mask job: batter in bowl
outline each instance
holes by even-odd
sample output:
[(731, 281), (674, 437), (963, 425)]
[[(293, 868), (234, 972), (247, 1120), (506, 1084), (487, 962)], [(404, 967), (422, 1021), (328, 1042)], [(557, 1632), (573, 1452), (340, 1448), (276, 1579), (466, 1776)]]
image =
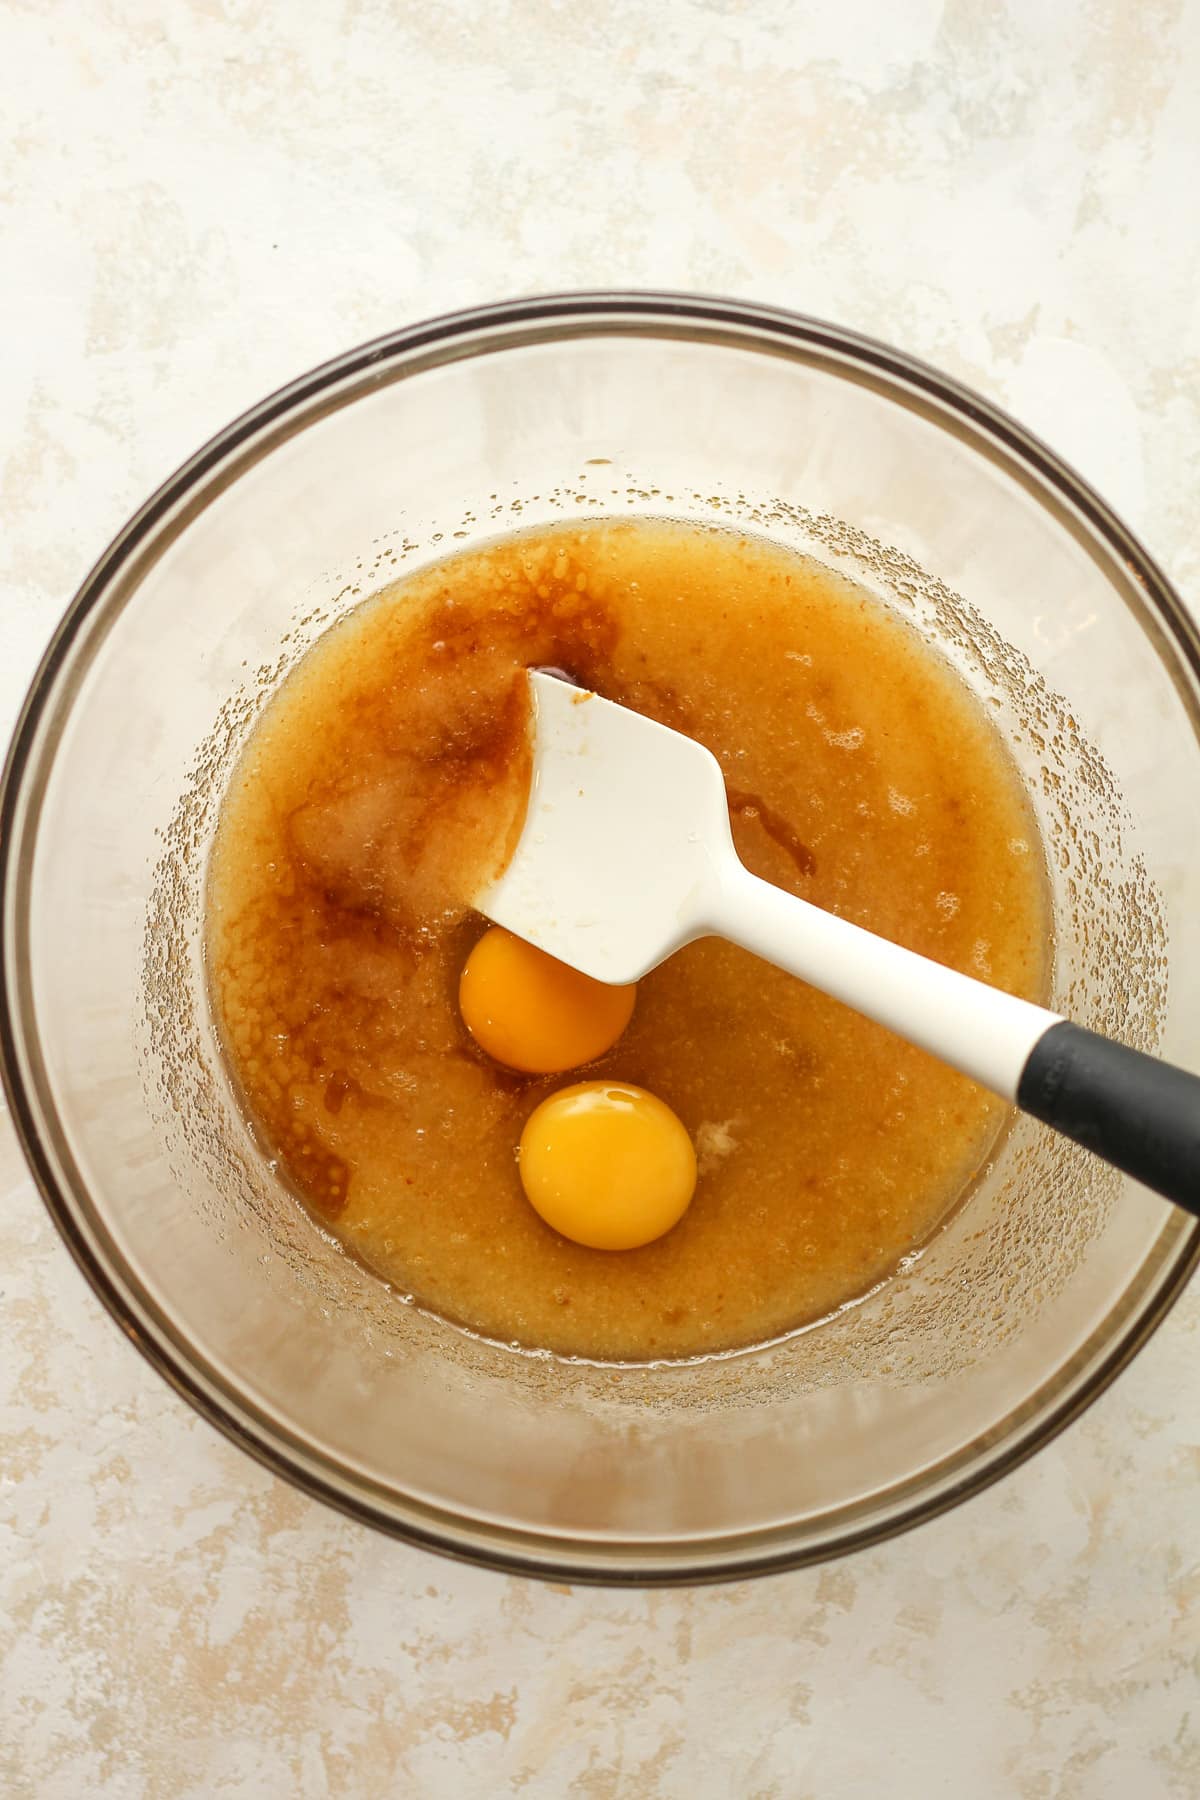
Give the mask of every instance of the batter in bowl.
[[(520, 832), (530, 768), (525, 669), (546, 664), (707, 744), (725, 771), (737, 850), (754, 873), (896, 941), (1034, 1001), (1047, 997), (1050, 927), (1044, 863), (1029, 802), (998, 734), (960, 678), (906, 623), (830, 570), (756, 538), (666, 522), (600, 522), (515, 538), (450, 559), (374, 597), (323, 638), (283, 683), (254, 730), (224, 803), (208, 879), (207, 945), (212, 988), (226, 1050), (253, 1124), (302, 1203), (397, 1291), (473, 1330), (521, 1346), (609, 1360), (691, 1356), (757, 1343), (818, 1319), (873, 1288), (924, 1242), (970, 1186), (1008, 1118), (1004, 1104), (880, 1027), (735, 947), (711, 939), (688, 947), (640, 982), (631, 1021), (610, 1051), (571, 1076), (522, 1074), (493, 1060), (464, 1026), (456, 1002), (463, 963), (485, 928), (467, 898), (505, 859)], [(517, 1171), (517, 1146), (532, 1111), (554, 1091), (586, 1078), (633, 1084), (665, 1101), (689, 1133), (700, 1173), (691, 1205), (667, 1235), (637, 1250), (593, 1250), (558, 1235), (527, 1203)]]

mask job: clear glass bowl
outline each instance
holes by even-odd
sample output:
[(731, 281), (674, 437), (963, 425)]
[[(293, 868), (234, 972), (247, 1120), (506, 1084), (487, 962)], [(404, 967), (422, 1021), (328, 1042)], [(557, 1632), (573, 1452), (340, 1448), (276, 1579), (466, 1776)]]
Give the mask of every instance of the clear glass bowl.
[(405, 1303), (340, 1252), (279, 1187), (239, 1116), (213, 1034), (199, 938), (205, 857), (223, 781), (265, 696), (320, 629), (385, 579), (500, 532), (578, 516), (655, 514), (751, 529), (812, 552), (860, 579), (936, 641), (991, 707), (1027, 777), (1049, 848), (1056, 907), (1056, 1002), (1081, 1020), (1200, 1067), (1200, 868), (1194, 814), (1200, 783), (1200, 641), (1167, 581), (1104, 505), (1045, 448), (984, 402), (896, 352), (820, 323), (763, 308), (678, 296), (598, 294), (532, 300), (436, 320), (371, 344), (315, 371), (233, 423), (164, 485), (107, 551), (74, 600), (34, 683), (7, 766), (2, 804), (3, 1068), (15, 1121), (55, 1222), (97, 1291), (134, 1342), (199, 1410), (265, 1463), (317, 1496), (409, 1540), (503, 1567), (575, 1580), (690, 1581), (780, 1568), (858, 1547), (953, 1505), (1042, 1444), (1101, 1390), (1162, 1317), (1195, 1262), (1200, 1226), (1023, 1120), (1007, 1136), (969, 1202), (895, 1280), (838, 1317), (771, 1347), (698, 1364), (607, 1368), (526, 1355), (476, 1340)]

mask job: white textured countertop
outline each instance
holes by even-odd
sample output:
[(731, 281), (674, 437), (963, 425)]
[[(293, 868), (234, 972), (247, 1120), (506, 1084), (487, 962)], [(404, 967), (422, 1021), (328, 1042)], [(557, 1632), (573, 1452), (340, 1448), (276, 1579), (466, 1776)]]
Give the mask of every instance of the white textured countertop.
[[(565, 0), (300, 0), (118, 0), (61, 6), (0, 0), (0, 726), (6, 732), (42, 644), (92, 558), (147, 491), (216, 427), (275, 385), (376, 332), (464, 303), (574, 285), (688, 286), (785, 303), (883, 336), (960, 376), (1021, 415), (1097, 482), (1192, 598), (1200, 596), (1200, 4), (1195, 0), (825, 0), (683, 0), (586, 6)], [(1193, 1289), (1135, 1364), (1079, 1424), (1000, 1486), (919, 1532), (831, 1567), (724, 1589), (639, 1594), (551, 1588), (459, 1567), (379, 1538), (289, 1491), (195, 1418), (123, 1341), (56, 1240), (0, 1115), (0, 1793), (43, 1800), (431, 1795), (461, 1800), (855, 1796), (1190, 1797), (1200, 1792), (1200, 1292)]]

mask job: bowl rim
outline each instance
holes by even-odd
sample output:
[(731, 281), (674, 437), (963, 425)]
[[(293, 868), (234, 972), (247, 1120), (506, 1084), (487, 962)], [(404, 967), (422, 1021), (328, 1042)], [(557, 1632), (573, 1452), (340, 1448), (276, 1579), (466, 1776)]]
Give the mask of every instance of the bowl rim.
[(73, 1197), (43, 1139), (25, 1068), (26, 1035), (16, 997), (27, 969), (18, 876), (37, 831), (22, 818), (31, 773), (44, 781), (54, 751), (38, 741), (51, 719), (55, 684), (124, 565), (209, 476), (257, 446), (256, 460), (324, 398), (328, 411), (357, 399), (364, 374), (398, 381), (429, 368), (523, 343), (627, 332), (725, 343), (831, 365), (892, 395), (905, 388), (940, 425), (986, 441), (1058, 517), (1075, 535), (1096, 537), (1126, 570), (1149, 619), (1200, 688), (1200, 630), (1165, 574), (1109, 506), (1065, 461), (998, 407), (920, 360), (863, 334), (783, 308), (686, 292), (585, 290), (547, 294), (449, 312), (382, 335), (319, 365), (242, 412), (176, 469), (119, 530), (82, 582), (51, 638), (20, 709), (0, 780), (0, 1077), (24, 1156), (56, 1228), (104, 1308), (159, 1374), (203, 1417), (271, 1472), (346, 1515), (414, 1545), (501, 1571), (569, 1582), (648, 1587), (738, 1579), (818, 1563), (884, 1541), (957, 1505), (1016, 1468), (1079, 1416), (1123, 1370), (1169, 1312), (1200, 1259), (1200, 1220), (1160, 1234), (1143, 1268), (1153, 1266), (1141, 1303), (1127, 1307), (1113, 1332), (1103, 1322), (1052, 1379), (1056, 1394), (1039, 1406), (1047, 1380), (991, 1434), (943, 1460), (941, 1479), (914, 1478), (889, 1510), (854, 1528), (838, 1529), (798, 1544), (795, 1522), (709, 1539), (649, 1540), (578, 1538), (489, 1523), (380, 1488), (349, 1471), (338, 1481), (328, 1463), (215, 1372), (141, 1289), (106, 1236), (85, 1187)]

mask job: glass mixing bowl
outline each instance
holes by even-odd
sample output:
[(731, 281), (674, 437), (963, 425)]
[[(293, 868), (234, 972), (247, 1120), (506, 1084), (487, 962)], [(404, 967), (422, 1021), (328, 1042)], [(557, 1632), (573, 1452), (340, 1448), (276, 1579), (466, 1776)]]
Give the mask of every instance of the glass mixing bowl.
[(198, 1409), (260, 1460), (313, 1494), (406, 1539), (494, 1565), (573, 1580), (696, 1580), (776, 1569), (847, 1551), (933, 1515), (1016, 1464), (1093, 1400), (1163, 1316), (1195, 1262), (1200, 1225), (1023, 1119), (1012, 1127), (969, 1200), (891, 1282), (834, 1318), (774, 1345), (703, 1363), (613, 1367), (557, 1360), (475, 1340), (391, 1292), (340, 1251), (282, 1189), (239, 1114), (213, 1031), (200, 943), (204, 865), (223, 782), (266, 696), (321, 629), (385, 580), (503, 532), (581, 517), (658, 515), (757, 532), (812, 553), (862, 582), (939, 645), (991, 709), (1027, 779), (1047, 846), (1056, 917), (1055, 1004), (1081, 1021), (1200, 1068), (1199, 637), (1165, 578), (1100, 500), (1040, 444), (989, 405), (901, 354), (824, 324), (764, 308), (679, 296), (595, 294), (522, 301), (421, 324), (337, 359), (262, 403), (203, 448), (133, 519), (81, 587), (38, 673), (11, 749), (2, 797), (3, 1067), (14, 1119), (54, 1220), (96, 1290), (135, 1344)]

